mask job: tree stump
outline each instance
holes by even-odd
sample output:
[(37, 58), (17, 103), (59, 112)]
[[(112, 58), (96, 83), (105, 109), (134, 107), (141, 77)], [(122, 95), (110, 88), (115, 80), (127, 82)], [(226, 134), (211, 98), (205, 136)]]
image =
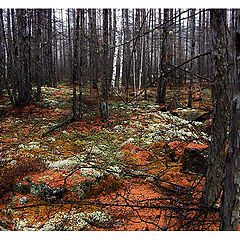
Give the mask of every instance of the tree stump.
[(203, 175), (206, 173), (207, 167), (208, 147), (208, 145), (203, 144), (199, 144), (191, 143), (187, 145), (185, 149), (181, 160), (182, 164), (182, 171), (185, 172), (191, 172)]

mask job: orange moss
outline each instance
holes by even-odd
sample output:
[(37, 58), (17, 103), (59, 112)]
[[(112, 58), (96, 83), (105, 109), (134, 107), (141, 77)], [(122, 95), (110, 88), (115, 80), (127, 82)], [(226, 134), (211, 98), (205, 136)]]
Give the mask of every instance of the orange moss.
[(59, 96), (57, 95), (61, 96), (66, 94), (64, 91), (60, 90), (58, 91), (56, 91), (52, 94), (55, 96)]
[(186, 148), (193, 149), (207, 149), (208, 147), (208, 145), (204, 144), (189, 143)]
[(121, 147), (121, 151), (126, 152), (135, 152), (143, 150), (142, 149), (142, 148), (136, 145), (130, 143), (128, 144), (124, 144), (122, 148)]
[(164, 141), (160, 141), (158, 142), (154, 142), (150, 144), (150, 148), (156, 150), (156, 151), (160, 151), (168, 144)]
[(188, 144), (188, 142), (172, 141), (174, 142), (171, 142), (168, 144), (169, 146), (174, 152), (177, 158), (180, 159), (182, 156), (186, 147)]
[(45, 169), (45, 165), (38, 159), (29, 158), (25, 158), (23, 159), (19, 158), (17, 164), (13, 165), (8, 165), (0, 169), (0, 194), (3, 194), (7, 192), (12, 191), (12, 189), (18, 178), (20, 177), (20, 178), (25, 176), (28, 174), (40, 171), (44, 169)]
[(86, 121), (77, 121), (73, 123), (72, 124), (67, 126), (66, 130), (73, 129), (77, 130), (77, 131), (85, 133), (94, 132), (98, 132), (102, 130), (104, 125), (104, 123), (102, 123), (100, 118), (96, 118), (90, 122)]

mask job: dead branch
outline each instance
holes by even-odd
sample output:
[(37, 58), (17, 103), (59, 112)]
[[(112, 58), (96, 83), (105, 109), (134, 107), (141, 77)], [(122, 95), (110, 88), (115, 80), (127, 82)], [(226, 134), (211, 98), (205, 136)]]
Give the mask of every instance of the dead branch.
[(73, 122), (75, 119), (73, 116), (70, 117), (64, 120), (63, 121), (58, 123), (52, 127), (47, 130), (47, 131), (42, 134), (42, 137), (44, 137), (50, 133), (68, 124)]

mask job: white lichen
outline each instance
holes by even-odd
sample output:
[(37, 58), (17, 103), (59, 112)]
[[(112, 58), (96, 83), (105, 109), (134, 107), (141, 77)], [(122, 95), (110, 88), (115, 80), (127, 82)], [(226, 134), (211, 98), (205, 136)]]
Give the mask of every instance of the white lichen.
[(80, 212), (80, 213), (76, 212), (76, 210), (72, 210), (72, 211), (68, 213), (60, 212), (56, 214), (49, 220), (48, 220), (40, 230), (43, 231), (54, 231), (58, 230), (67, 231), (77, 231), (82, 230), (90, 225), (89, 224), (89, 223), (98, 224), (102, 224), (111, 221), (111, 217), (100, 211), (96, 211), (89, 213)]
[(41, 147), (39, 145), (41, 144), (38, 142), (31, 142), (27, 144), (21, 144), (17, 147), (20, 149), (25, 150), (29, 150), (38, 149)]

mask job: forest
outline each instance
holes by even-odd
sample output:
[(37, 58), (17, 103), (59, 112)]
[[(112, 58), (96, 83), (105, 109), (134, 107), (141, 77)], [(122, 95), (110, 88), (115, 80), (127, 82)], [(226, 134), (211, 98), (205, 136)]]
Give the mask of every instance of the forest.
[(240, 231), (240, 29), (240, 9), (174, 8), (73, 8), (69, 9), (49, 8), (42, 9), (28, 8), (0, 8), (0, 231), (187, 231), (191, 230), (206, 231)]

